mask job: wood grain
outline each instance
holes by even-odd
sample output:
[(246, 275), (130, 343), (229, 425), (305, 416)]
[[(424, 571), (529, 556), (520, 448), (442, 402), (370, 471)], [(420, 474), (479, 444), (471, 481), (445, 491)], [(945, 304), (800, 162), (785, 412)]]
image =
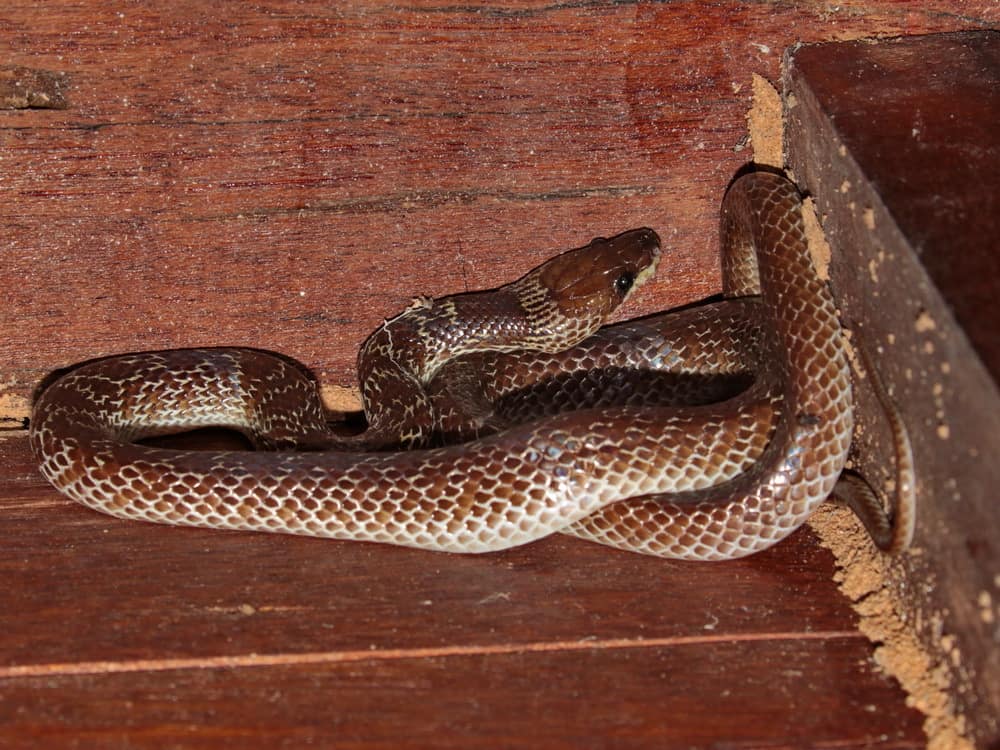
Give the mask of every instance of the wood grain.
[[(351, 385), (356, 346), (378, 323), (420, 295), (496, 286), (558, 251), (634, 226), (653, 226), (668, 244), (660, 276), (623, 315), (639, 315), (700, 299), (719, 290), (715, 221), (723, 188), (751, 154), (744, 141), (753, 73), (777, 82), (782, 50), (795, 42), (995, 25), (997, 8), (990, 2), (803, 4), (670, 2), (329, 4), (318, 2), (45, 3), (5, 2), (0, 31), (10, 63), (66, 74), (69, 109), (0, 112), (0, 246), (5, 294), (0, 313), (0, 419), (21, 426), (34, 388), (51, 370), (113, 352), (219, 344), (259, 346), (293, 355), (330, 383)], [(59, 497), (39, 479), (22, 431), (0, 434), (0, 513), (4, 514), (0, 599), (0, 744), (6, 747), (608, 747), (921, 747), (920, 719), (895, 684), (875, 671), (851, 610), (831, 582), (833, 561), (805, 531), (765, 554), (721, 566), (668, 563), (559, 538), (494, 556), (452, 557), (359, 544), (154, 527), (102, 518)]]
[(272, 747), (313, 743), (327, 747), (717, 747), (719, 742), (786, 747), (831, 744), (841, 747), (919, 748), (923, 743), (918, 712), (904, 707), (899, 687), (874, 671), (869, 642), (854, 628), (855, 616), (832, 582), (831, 558), (806, 531), (761, 555), (724, 565), (671, 563), (559, 537), (503, 553), (477, 556), (444, 555), (370, 544), (172, 528), (119, 521), (82, 508), (54, 494), (36, 474), (23, 436), (0, 439), (5, 551), (0, 563), (0, 741), (2, 747)]
[[(167, 671), (154, 681), (137, 674), (35, 678), (23, 681), (0, 697), (0, 711), (18, 703), (23, 709), (1, 737), (19, 748), (18, 737), (54, 744), (86, 737), (98, 740), (128, 736), (130, 746), (156, 746), (265, 748), (314, 745), (333, 748), (565, 748), (718, 747), (718, 741), (753, 747), (921, 748), (912, 723), (879, 726), (872, 716), (884, 695), (869, 683), (839, 682), (838, 674), (851, 674), (858, 654), (841, 639), (830, 637), (800, 644), (778, 641), (717, 643), (677, 647), (651, 645), (638, 649), (603, 650), (599, 645), (541, 654), (519, 653), (423, 658), (371, 658), (345, 664), (247, 669), (210, 669)], [(716, 676), (743, 663), (781, 663), (781, 670), (746, 670), (744, 678), (721, 687)], [(844, 728), (841, 716), (854, 713), (866, 719)], [(690, 716), (701, 716), (706, 724), (692, 727)]]
[(718, 201), (736, 168), (751, 157), (743, 146), (752, 72), (776, 81), (782, 48), (798, 40), (937, 30), (991, 22), (994, 4), (942, 2), (905, 7), (889, 2), (850, 8), (729, 4), (707, 9), (700, 3), (471, 6), (425, 3), (412, 6), (306, 3), (152, 5), (121, 10), (112, 3), (59, 4), (7, 3), (1, 36), (16, 53), (10, 62), (62, 71), (70, 78), (70, 110), (4, 112), (0, 133), (5, 179), (0, 186), (5, 230), (0, 239), (8, 282), (0, 352), (7, 391), (25, 398), (47, 371), (85, 359), (121, 351), (220, 344), (259, 346), (295, 356), (333, 383), (351, 385), (355, 351), (368, 332), (418, 294), (436, 295), (497, 285), (520, 274), (554, 252), (634, 226), (654, 226), (668, 244), (667, 262), (655, 283), (625, 315), (637, 315), (702, 298), (718, 289), (715, 229)]

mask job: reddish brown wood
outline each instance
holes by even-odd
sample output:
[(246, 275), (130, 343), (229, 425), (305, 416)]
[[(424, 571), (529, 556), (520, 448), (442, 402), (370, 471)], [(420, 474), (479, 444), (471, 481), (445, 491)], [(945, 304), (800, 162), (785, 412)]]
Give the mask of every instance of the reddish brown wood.
[[(5, 296), (0, 308), (0, 396), (26, 398), (51, 369), (117, 351), (227, 343), (281, 350), (342, 385), (351, 383), (357, 342), (414, 296), (494, 286), (561, 249), (632, 226), (652, 225), (669, 245), (662, 274), (626, 314), (636, 315), (699, 299), (718, 290), (715, 228), (721, 191), (750, 153), (743, 146), (752, 72), (777, 80), (781, 50), (795, 41), (949, 29), (997, 22), (992, 2), (870, 2), (848, 6), (675, 3), (339, 4), (315, 2), (139, 4), (14, 2), (5, 2), (0, 35), (11, 64), (65, 71), (71, 79), (68, 110), (1, 113), (0, 240)], [(678, 564), (636, 557), (560, 538), (504, 554), (466, 558), (312, 540), (170, 529), (104, 519), (59, 497), (41, 482), (20, 433), (0, 439), (0, 509), (5, 553), (0, 562), (0, 745), (36, 747), (73, 745), (276, 747), (281, 745), (602, 747), (832, 746), (905, 748), (921, 746), (920, 721), (893, 682), (873, 672), (870, 645), (853, 632), (854, 616), (831, 582), (832, 562), (806, 531), (766, 554), (723, 566)], [(28, 410), (0, 402), (15, 424)]]
[(626, 314), (641, 314), (697, 299), (717, 291), (716, 212), (724, 186), (750, 154), (742, 149), (752, 72), (777, 80), (781, 49), (798, 40), (935, 30), (991, 21), (995, 5), (977, 2), (929, 1), (905, 8), (887, 0), (842, 10), (767, 4), (705, 6), (701, 3), (550, 5), (532, 2), (482, 9), (450, 4), (333, 7), (323, 2), (221, 7), (203, 2), (122, 11), (115, 3), (47, 4), (15, 1), (6, 3), (0, 36), (14, 63), (62, 70), (71, 76), (70, 110), (6, 112), (0, 125), (4, 164), (2, 249), (8, 282), (0, 353), (10, 390), (24, 397), (50, 369), (112, 352), (210, 344), (242, 344), (282, 350), (340, 384), (351, 384), (357, 344), (384, 318), (400, 310), (412, 296), (487, 287), (517, 275), (555, 251), (633, 226), (654, 226), (670, 248), (660, 278)]
[(996, 126), (1000, 108), (1000, 32), (984, 31), (941, 35), (877, 45), (847, 44), (804, 47), (795, 54), (796, 68), (809, 78), (814, 96), (826, 112), (842, 143), (862, 168), (867, 179), (994, 379), (1000, 382), (1000, 327), (986, 311), (992, 309), (1000, 295), (1000, 258), (993, 239), (1000, 235), (1000, 137)]
[(357, 543), (169, 528), (117, 521), (58, 497), (37, 477), (23, 436), (0, 440), (0, 458), (7, 477), (1, 502), (5, 550), (0, 567), (0, 747), (59, 747), (85, 738), (96, 745), (262, 748), (313, 743), (332, 747), (711, 747), (727, 741), (747, 745), (919, 748), (923, 744), (920, 714), (905, 707), (899, 687), (874, 671), (870, 644), (854, 628), (854, 615), (832, 581), (830, 555), (806, 532), (761, 555), (726, 565), (670, 563), (560, 537), (493, 556), (452, 556)]
[[(819, 45), (798, 49), (789, 59), (786, 74), (789, 92), (788, 151), (795, 173), (816, 198), (833, 251), (830, 274), (843, 319), (856, 345), (869, 352), (902, 412), (913, 444), (919, 505), (915, 555), (907, 557), (900, 587), (928, 647), (953, 674), (954, 698), (971, 737), (987, 748), (1000, 743), (1000, 652), (995, 622), (1000, 610), (1000, 544), (994, 456), (1000, 454), (1000, 394), (986, 364), (1000, 364), (996, 320), (988, 311), (1000, 292), (996, 248), (997, 198), (1000, 194), (1000, 134), (995, 125), (1000, 108), (1000, 33), (981, 32), (864, 43)], [(861, 383), (856, 463), (872, 478), (892, 478), (894, 460), (882, 412), (866, 384)]]
[[(186, 748), (272, 748), (280, 745), (349, 748), (638, 748), (743, 746), (795, 748), (810, 747), (917, 749), (924, 747), (917, 725), (878, 715), (877, 706), (885, 699), (880, 686), (869, 681), (841, 681), (856, 670), (858, 637), (787, 641), (783, 639), (605, 649), (601, 644), (572, 644), (548, 653), (512, 653), (427, 657), (376, 654), (347, 663), (267, 668), (206, 669), (75, 677), (43, 677), (24, 680), (0, 697), (0, 711), (20, 708), (0, 736), (10, 748), (28, 748), (72, 742), (83, 735), (96, 744), (119, 737), (129, 737), (129, 746), (182, 746)], [(737, 665), (744, 665), (740, 680), (719, 680)], [(782, 664), (781, 670), (753, 669), (753, 664)], [(845, 728), (844, 715), (862, 717)]]

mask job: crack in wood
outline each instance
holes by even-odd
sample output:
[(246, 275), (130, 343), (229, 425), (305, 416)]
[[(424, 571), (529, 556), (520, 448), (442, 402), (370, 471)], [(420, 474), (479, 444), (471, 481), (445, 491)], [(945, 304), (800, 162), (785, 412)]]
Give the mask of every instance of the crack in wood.
[(837, 631), (820, 632), (786, 632), (683, 636), (642, 639), (621, 638), (542, 642), (522, 642), (506, 644), (439, 647), (309, 652), (294, 654), (249, 654), (230, 656), (191, 657), (19, 665), (0, 668), (0, 679), (204, 669), (228, 669), (353, 663), (360, 662), (450, 658), (474, 656), (500, 656), (530, 653), (587, 651), (615, 649), (642, 649), (695, 646), (728, 643), (821, 640), (865, 639), (862, 634), (855, 630)]
[[(656, 187), (644, 184), (549, 190), (534, 192), (521, 192), (499, 189), (461, 190), (421, 190), (382, 196), (359, 198), (336, 201), (322, 201), (298, 207), (285, 207), (265, 208), (235, 213), (217, 214), (192, 217), (192, 221), (216, 221), (237, 218), (241, 219), (291, 215), (334, 213), (348, 213), (359, 214), (405, 212), (439, 207), (443, 205), (468, 205), (484, 199), (492, 199), (503, 202), (522, 203), (543, 202), (597, 198), (623, 198), (656, 194)], [(236, 187), (222, 183), (221, 187)]]

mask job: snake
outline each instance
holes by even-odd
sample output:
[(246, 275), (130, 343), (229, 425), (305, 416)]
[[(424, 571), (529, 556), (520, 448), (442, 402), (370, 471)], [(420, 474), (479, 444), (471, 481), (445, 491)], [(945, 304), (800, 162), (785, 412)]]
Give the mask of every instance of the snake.
[[(652, 229), (633, 230), (562, 253), (499, 289), (418, 300), (375, 330), (358, 352), (358, 373), (367, 429), (347, 437), (332, 429), (312, 374), (285, 356), (247, 348), (180, 349), (111, 356), (80, 365), (54, 378), (34, 401), (28, 437), (42, 473), (57, 490), (89, 508), (124, 519), (182, 526), (284, 533), (383, 543), (454, 553), (491, 553), (561, 532), (633, 552), (687, 560), (729, 560), (765, 549), (794, 532), (833, 491), (847, 460), (853, 421), (850, 372), (834, 301), (810, 262), (798, 189), (782, 175), (762, 171), (746, 173), (729, 185), (720, 212), (724, 300), (614, 325), (605, 323), (656, 271), (662, 256), (659, 237)], [(253, 443), (253, 450), (195, 450), (158, 446), (148, 438), (211, 426), (240, 431)]]

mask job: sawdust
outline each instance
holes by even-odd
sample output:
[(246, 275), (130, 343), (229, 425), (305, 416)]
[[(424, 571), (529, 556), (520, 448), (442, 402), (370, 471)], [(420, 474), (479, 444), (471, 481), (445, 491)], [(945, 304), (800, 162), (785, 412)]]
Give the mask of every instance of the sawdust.
[(829, 281), (829, 268), (832, 255), (831, 247), (827, 241), (816, 212), (815, 202), (810, 196), (803, 201), (803, 210), (802, 214), (806, 237), (812, 260), (819, 278), (823, 281)]
[(328, 411), (341, 414), (361, 411), (362, 407), (361, 402), (360, 389), (356, 387), (351, 387), (323, 384), (320, 388), (320, 395), (324, 405)]
[[(913, 603), (900, 593), (907, 588), (906, 572), (902, 564), (878, 551), (855, 516), (848, 509), (823, 505), (810, 520), (810, 525), (820, 537), (821, 543), (833, 552), (838, 568), (835, 579), (859, 616), (859, 630), (876, 645), (874, 659), (883, 671), (897, 679), (907, 694), (907, 704), (922, 712), (926, 717), (923, 728), (928, 738), (928, 750), (974, 750), (974, 746), (964, 737), (965, 719), (956, 710), (951, 697), (953, 688), (948, 667), (941, 656), (931, 654), (918, 637), (912, 625), (916, 616), (912, 609)], [(961, 659), (952, 642), (944, 635), (941, 639), (941, 650), (953, 659)]]
[(13, 393), (0, 391), (0, 427), (15, 425), (20, 426), (28, 417), (30, 413), (30, 403), (28, 399), (23, 396)]
[(755, 164), (771, 166), (779, 169), (783, 167), (783, 126), (781, 97), (775, 88), (764, 77), (753, 73), (752, 82), (753, 103), (747, 117), (750, 143), (753, 147)]

